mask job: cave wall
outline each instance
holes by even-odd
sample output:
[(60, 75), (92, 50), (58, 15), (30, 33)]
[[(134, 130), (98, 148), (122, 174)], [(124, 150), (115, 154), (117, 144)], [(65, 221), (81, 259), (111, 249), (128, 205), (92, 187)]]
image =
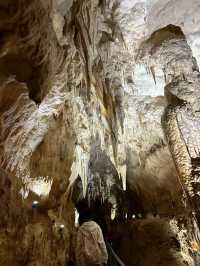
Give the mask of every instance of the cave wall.
[(184, 228), (184, 225), (180, 230), (180, 225), (178, 225), (176, 219), (172, 219), (170, 222), (163, 218), (162, 219), (156, 218), (146, 218), (148, 219), (143, 219), (128, 221), (126, 223), (114, 225), (114, 229), (118, 238), (118, 240), (113, 247), (122, 260), (126, 265), (135, 266), (140, 266), (147, 265), (151, 266), (160, 265), (172, 266), (185, 265), (195, 265), (195, 261), (191, 257), (190, 252), (188, 252), (188, 238), (187, 233)]
[[(108, 57), (109, 42), (121, 37), (114, 15), (116, 8), (113, 2), (109, 6), (103, 2), (95, 1), (31, 1), (12, 1), (6, 2), (2, 1), (0, 8), (2, 13), (1, 24), (1, 33), (2, 37), (0, 65), (1, 71), (0, 99), (1, 103), (1, 126), (0, 130), (1, 138), (1, 151), (2, 201), (7, 207), (2, 212), (1, 233), (1, 241), (0, 265), (66, 265), (70, 258), (70, 246), (74, 223), (74, 209), (70, 199), (72, 186), (78, 175), (82, 178), (83, 197), (87, 190), (89, 161), (92, 156), (98, 157), (100, 150), (105, 156), (105, 161), (110, 163), (111, 178), (118, 180), (117, 155), (118, 131), (123, 118), (120, 87), (114, 93), (113, 88), (113, 81), (107, 77), (105, 64)], [(91, 145), (98, 139), (100, 149), (96, 151)], [(9, 255), (11, 250), (7, 247), (12, 247), (12, 256)], [(95, 171), (98, 177), (98, 166)]]

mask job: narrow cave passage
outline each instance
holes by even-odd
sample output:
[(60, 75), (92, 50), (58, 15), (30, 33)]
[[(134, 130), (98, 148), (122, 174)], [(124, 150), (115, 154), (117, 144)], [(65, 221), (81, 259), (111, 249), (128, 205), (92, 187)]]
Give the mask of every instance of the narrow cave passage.
[[(117, 204), (113, 204), (108, 200), (102, 201), (101, 197), (94, 199), (89, 203), (87, 198), (80, 200), (75, 203), (77, 207), (79, 215), (83, 215), (83, 218), (79, 219), (79, 224), (77, 223), (76, 235), (79, 229), (78, 228), (83, 222), (94, 221), (99, 225), (102, 231), (108, 254), (108, 260), (107, 265), (122, 265), (138, 266), (147, 265), (161, 265), (165, 266), (176, 265), (184, 265), (184, 261), (181, 254), (181, 246), (179, 242), (177, 222), (179, 222), (179, 226), (185, 226), (190, 218), (191, 212), (186, 215), (187, 209), (180, 209), (178, 215), (177, 210), (177, 206), (172, 206), (175, 208), (170, 210), (170, 205), (166, 213), (159, 213), (159, 204), (155, 202), (149, 205), (150, 209), (147, 211), (147, 206), (142, 206), (143, 201), (142, 194), (139, 196), (128, 188), (126, 192), (121, 188), (117, 194)], [(75, 188), (73, 198), (77, 198), (78, 190), (80, 193), (80, 186), (79, 189)], [(76, 261), (72, 260), (70, 265), (76, 265)], [(86, 217), (84, 215), (86, 209)], [(72, 254), (72, 258), (76, 255)], [(90, 251), (92, 252), (92, 247)]]

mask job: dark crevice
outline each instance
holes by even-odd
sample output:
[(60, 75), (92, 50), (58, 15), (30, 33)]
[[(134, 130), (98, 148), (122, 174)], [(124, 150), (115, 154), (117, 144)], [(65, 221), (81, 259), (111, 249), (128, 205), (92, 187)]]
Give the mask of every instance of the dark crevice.
[(37, 103), (41, 103), (41, 77), (41, 71), (40, 67), (33, 67), (32, 62), (31, 62), (25, 57), (21, 54), (7, 54), (7, 55), (0, 59), (0, 70), (1, 76), (5, 78), (11, 76), (15, 77), (16, 81), (22, 82), (26, 84), (29, 90), (29, 97)]

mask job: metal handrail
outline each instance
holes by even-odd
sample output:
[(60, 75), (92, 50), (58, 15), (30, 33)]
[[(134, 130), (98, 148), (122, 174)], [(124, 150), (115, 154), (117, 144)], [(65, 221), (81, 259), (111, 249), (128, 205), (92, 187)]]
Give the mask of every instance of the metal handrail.
[(111, 246), (110, 243), (107, 242), (107, 245), (112, 253), (114, 257), (120, 266), (125, 266), (125, 265), (119, 257), (115, 252)]

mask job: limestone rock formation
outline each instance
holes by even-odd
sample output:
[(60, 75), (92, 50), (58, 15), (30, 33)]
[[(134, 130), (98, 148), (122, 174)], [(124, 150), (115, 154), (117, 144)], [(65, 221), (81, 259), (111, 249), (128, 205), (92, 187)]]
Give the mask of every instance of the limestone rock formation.
[[(200, 100), (199, 87), (199, 70), (200, 56), (199, 51), (200, 29), (199, 16), (200, 6), (198, 0), (54, 0), (1, 0), (0, 5), (0, 175), (0, 265), (9, 266), (13, 265), (42, 266), (68, 265), (72, 255), (72, 238), (75, 228), (75, 211), (74, 204), (77, 200), (86, 197), (90, 203), (97, 198), (101, 200), (107, 214), (115, 216), (124, 221), (128, 218), (132, 220), (117, 227), (124, 236), (121, 246), (116, 245), (117, 250), (124, 260), (126, 265), (147, 265), (151, 266), (184, 265), (195, 266), (200, 264), (199, 231), (200, 223), (199, 200), (200, 191), (199, 182), (199, 104)], [(146, 250), (145, 256), (140, 255), (131, 257), (132, 253), (139, 253), (141, 249)], [(125, 231), (129, 229), (134, 238), (127, 240)], [(161, 247), (159, 254), (151, 255)], [(130, 252), (126, 253), (127, 246)]]

